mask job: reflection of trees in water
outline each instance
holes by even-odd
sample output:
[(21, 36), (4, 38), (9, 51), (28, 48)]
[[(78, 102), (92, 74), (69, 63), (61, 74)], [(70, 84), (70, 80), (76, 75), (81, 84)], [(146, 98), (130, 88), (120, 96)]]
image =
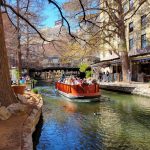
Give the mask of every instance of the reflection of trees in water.
[(89, 114), (93, 115), (95, 112), (99, 112), (99, 104), (101, 103), (97, 102), (92, 102), (86, 103), (82, 102), (84, 103), (78, 103), (78, 112), (82, 114), (87, 115), (88, 114), (89, 116)]
[(140, 125), (150, 129), (150, 100), (148, 98), (139, 96), (128, 96), (127, 94), (127, 96), (123, 98), (120, 101), (120, 99), (116, 101), (116, 106), (114, 106), (114, 110), (115, 108), (118, 112), (118, 113), (122, 114), (122, 120), (127, 120), (129, 122), (135, 122), (136, 126)]
[[(132, 115), (134, 119), (137, 123), (138, 124), (142, 127), (140, 128), (145, 128), (145, 132), (147, 133), (148, 132), (149, 134), (150, 124), (150, 101), (149, 99), (145, 97), (144, 97), (137, 96), (133, 97), (134, 106), (133, 107), (133, 111)], [(150, 136), (148, 137), (150, 138)], [(150, 139), (148, 140), (150, 141)], [(147, 130), (149, 131), (146, 131)]]
[(110, 107), (108, 106), (104, 107), (103, 106), (100, 110), (101, 114), (101, 118), (99, 124), (100, 127), (102, 131), (102, 139), (105, 148), (108, 149), (127, 149), (134, 149), (135, 147), (135, 143), (131, 137), (130, 130), (130, 126), (128, 126), (128, 122), (122, 122), (122, 116), (116, 111)]
[(149, 98), (139, 96), (135, 96), (132, 98), (135, 105), (139, 108), (141, 109), (139, 110), (148, 111), (150, 112), (150, 102)]
[(99, 124), (104, 132), (104, 136), (103, 141), (107, 148), (111, 148), (112, 149), (118, 147), (116, 148), (136, 149), (150, 149), (150, 144), (149, 146), (150, 140), (150, 133), (149, 129), (150, 125), (150, 119), (149, 121), (150, 115), (150, 111), (149, 107), (150, 102), (148, 99), (141, 97), (125, 95), (123, 96), (122, 96), (118, 94), (112, 96), (113, 99), (115, 99), (113, 104), (107, 106), (100, 109), (101, 116), (101, 120)]
[(99, 128), (101, 129), (102, 140), (104, 147), (104, 148), (109, 149), (107, 148), (112, 148), (117, 147), (117, 142), (115, 141), (118, 141), (120, 134), (121, 130), (121, 126), (120, 121), (119, 114), (116, 113), (111, 107), (106, 104), (102, 105), (100, 105), (100, 115), (101, 113), (100, 119), (98, 123), (99, 124)]

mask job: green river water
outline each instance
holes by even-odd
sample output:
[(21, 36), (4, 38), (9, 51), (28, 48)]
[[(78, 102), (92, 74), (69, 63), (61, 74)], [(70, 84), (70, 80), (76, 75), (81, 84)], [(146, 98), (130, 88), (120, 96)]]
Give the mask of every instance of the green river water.
[(39, 138), (36, 144), (36, 149), (39, 150), (150, 150), (150, 98), (143, 97), (130, 95), (119, 93), (106, 91), (102, 91), (102, 98), (100, 102), (88, 103), (76, 103), (68, 101), (67, 99), (58, 95), (55, 90), (53, 86), (39, 86), (40, 90), (43, 95), (44, 102), (43, 113), (43, 123), (41, 129)]

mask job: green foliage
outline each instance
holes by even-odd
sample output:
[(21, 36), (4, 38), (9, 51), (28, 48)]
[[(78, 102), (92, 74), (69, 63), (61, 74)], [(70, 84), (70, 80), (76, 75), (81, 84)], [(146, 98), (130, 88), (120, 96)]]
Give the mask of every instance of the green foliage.
[(82, 64), (79, 66), (80, 70), (79, 68), (80, 72), (86, 72), (86, 68), (87, 69), (89, 65), (87, 64)]
[(87, 71), (85, 72), (86, 74), (86, 78), (88, 78), (92, 76), (93, 72), (91, 71)]
[(19, 80), (19, 76), (20, 78), (19, 74), (19, 70), (17, 68), (15, 71), (15, 75), (18, 80)]
[(36, 94), (38, 94), (38, 89), (34, 88), (33, 90), (32, 88), (32, 92)]
[(85, 72), (86, 75), (86, 79), (87, 78), (91, 77), (93, 73), (90, 66), (87, 64), (82, 64), (78, 67), (80, 67), (80, 72)]
[(37, 82), (37, 80), (33, 79), (34, 84), (38, 83)]

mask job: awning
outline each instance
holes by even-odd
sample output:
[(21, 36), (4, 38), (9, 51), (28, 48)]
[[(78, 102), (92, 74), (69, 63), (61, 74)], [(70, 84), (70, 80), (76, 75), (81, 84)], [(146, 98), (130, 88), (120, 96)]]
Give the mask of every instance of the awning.
[(149, 62), (150, 60), (150, 56), (148, 55), (149, 56), (139, 57), (141, 56), (137, 57), (134, 57), (130, 60), (133, 62), (142, 62), (140, 63), (145, 62)]

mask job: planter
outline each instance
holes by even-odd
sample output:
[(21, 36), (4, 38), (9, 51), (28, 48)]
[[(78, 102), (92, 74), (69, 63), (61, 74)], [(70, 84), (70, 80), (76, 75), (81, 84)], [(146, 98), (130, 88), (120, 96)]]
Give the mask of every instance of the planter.
[(23, 95), (26, 87), (26, 85), (12, 85), (12, 88), (14, 92), (16, 95), (19, 94)]

